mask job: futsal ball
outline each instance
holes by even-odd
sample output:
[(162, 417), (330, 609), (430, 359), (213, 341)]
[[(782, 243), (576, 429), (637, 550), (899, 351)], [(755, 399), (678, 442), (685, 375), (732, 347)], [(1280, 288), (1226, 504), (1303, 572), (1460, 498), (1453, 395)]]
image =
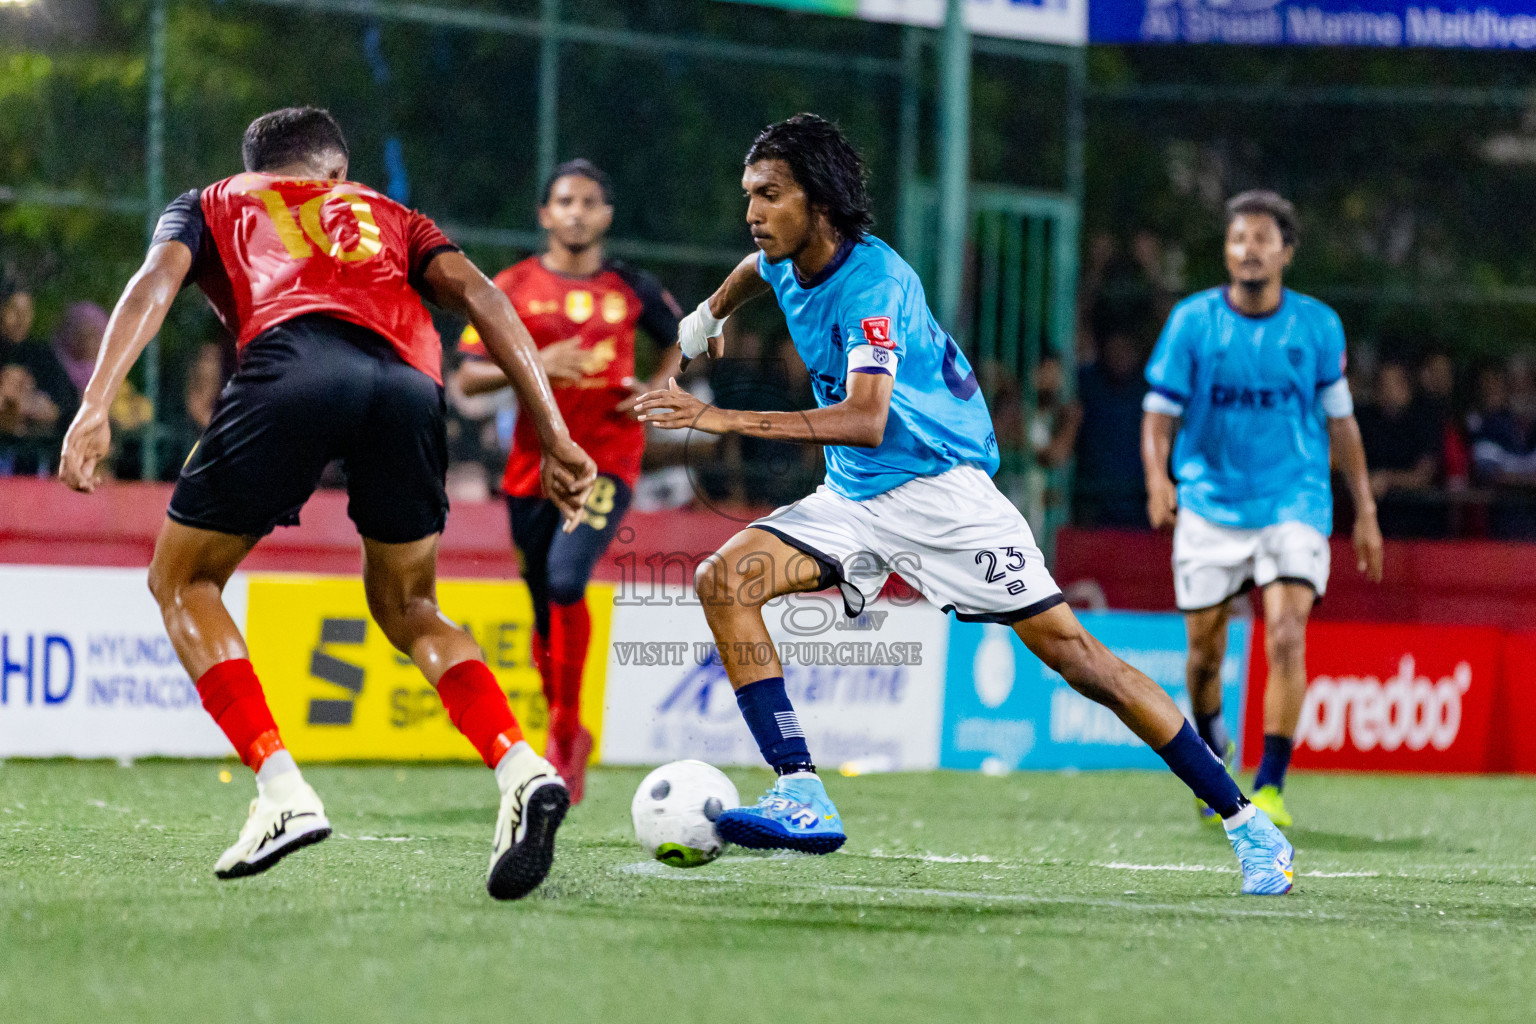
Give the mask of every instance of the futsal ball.
[(645, 850), (662, 863), (683, 868), (701, 866), (719, 857), (725, 844), (717, 835), (714, 822), (724, 810), (740, 806), (737, 790), (729, 779), (715, 767), (698, 760), (681, 760), (657, 768), (642, 781), (632, 801), (632, 816), (637, 840)]

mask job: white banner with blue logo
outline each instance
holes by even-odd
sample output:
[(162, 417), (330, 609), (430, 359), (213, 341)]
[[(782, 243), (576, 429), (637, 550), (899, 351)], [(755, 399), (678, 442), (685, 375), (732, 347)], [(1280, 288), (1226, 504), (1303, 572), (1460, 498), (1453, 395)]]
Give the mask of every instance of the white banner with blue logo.
[(1089, 9), (1089, 40), (1095, 43), (1159, 43), (1403, 47), (1536, 50), (1536, 3), (1531, 0), (1499, 0), (1471, 3), (1423, 3), (1406, 0), (1092, 0)]
[[(878, 600), (855, 621), (844, 617), (840, 602), (825, 594), (804, 594), (774, 601), (764, 609), (774, 651), (782, 661), (787, 691), (796, 708), (814, 759), (821, 765), (856, 772), (930, 769), (936, 766), (948, 632), (947, 617), (927, 603), (900, 605)], [(678, 586), (649, 595), (622, 594), (614, 609), (600, 756), (602, 763), (647, 765), (694, 757), (718, 765), (763, 765), (761, 755), (743, 720), (699, 604)], [(745, 644), (740, 660), (765, 662), (769, 652)]]
[[(1106, 708), (1081, 695), (1029, 653), (1008, 626), (954, 622), (951, 628), (940, 757), (940, 767), (1001, 773), (1017, 769), (1119, 769), (1164, 767), (1163, 761)], [(1098, 612), (1079, 615), (1085, 627), (1118, 656), (1146, 673), (1169, 693), (1188, 716), (1189, 700), (1185, 677), (1186, 638), (1182, 616), (1169, 613)], [(1222, 666), (1223, 714), (1232, 737), (1239, 737), (1248, 648), (1248, 622), (1234, 619), (1229, 626), (1227, 654)]]
[[(146, 585), (144, 569), (0, 566), (0, 756), (56, 757), (223, 756), (231, 752), (227, 739), (203, 710), (195, 686), (180, 665)], [(245, 620), (245, 579), (237, 574), (225, 589), (224, 600), (238, 624)]]

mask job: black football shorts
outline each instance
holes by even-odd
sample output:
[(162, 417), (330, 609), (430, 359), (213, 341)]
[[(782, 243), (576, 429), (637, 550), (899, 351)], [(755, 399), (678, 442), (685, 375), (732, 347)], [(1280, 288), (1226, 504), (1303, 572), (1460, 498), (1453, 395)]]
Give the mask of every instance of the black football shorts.
[(447, 458), (444, 389), (428, 376), (404, 363), (383, 338), (364, 328), (327, 316), (311, 313), (277, 325), (253, 339), (240, 353), (238, 368), (218, 399), (209, 425), (181, 471), (167, 514), (186, 526), (245, 536), (263, 536), (279, 525), (298, 525), (300, 509), (316, 488), (327, 464), (342, 459), (349, 497), (348, 514), (364, 537), (384, 543), (406, 543), (442, 532), (448, 507), (444, 483)]

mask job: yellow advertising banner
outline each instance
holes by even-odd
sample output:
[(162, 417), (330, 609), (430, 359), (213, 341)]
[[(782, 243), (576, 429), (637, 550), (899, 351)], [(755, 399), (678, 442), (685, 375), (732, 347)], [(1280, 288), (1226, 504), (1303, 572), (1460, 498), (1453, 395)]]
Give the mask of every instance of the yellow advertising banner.
[[(286, 744), (300, 760), (475, 760), (475, 750), (452, 726), (435, 691), (408, 658), (396, 651), (369, 616), (361, 579), (287, 574), (250, 574), (246, 633), (252, 660)], [(476, 637), (530, 743), (541, 752), (544, 746), (548, 715), (540, 678), (531, 661), (532, 602), (523, 582), (440, 581), (438, 589), (442, 613)], [(594, 736), (594, 761), (601, 747), (605, 675), (613, 602), (613, 586), (593, 583), (586, 594), (592, 618), (591, 642), (583, 678), (580, 718)]]

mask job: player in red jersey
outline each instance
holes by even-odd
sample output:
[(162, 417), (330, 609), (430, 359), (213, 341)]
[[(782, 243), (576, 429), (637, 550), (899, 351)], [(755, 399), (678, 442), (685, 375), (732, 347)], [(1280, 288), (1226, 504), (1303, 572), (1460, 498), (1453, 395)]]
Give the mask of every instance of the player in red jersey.
[(531, 340), (508, 301), (427, 218), (346, 177), (348, 147), (330, 114), (313, 108), (289, 108), (259, 117), (246, 131), (241, 151), (247, 172), (176, 198), (162, 216), (144, 264), (119, 298), (82, 405), (65, 439), (61, 476), (75, 490), (94, 491), (96, 467), (109, 450), (108, 409), (128, 372), (185, 283), (196, 282), (238, 342), (240, 363), (177, 482), (148, 573), (167, 631), (204, 704), (256, 777), (258, 792), (239, 838), (215, 864), (218, 878), (235, 878), (264, 871), (288, 853), (330, 835), (323, 806), (285, 749), (236, 625), (221, 600), (223, 587), (255, 542), (278, 525), (293, 524), (329, 461), (344, 460), (351, 516), (363, 538), (364, 580), (370, 611), (387, 638), (434, 683), (451, 719), (494, 770), (502, 795), (487, 887), (496, 898), (519, 898), (545, 878), (570, 796), (555, 770), (529, 747), (474, 638), (441, 615), (435, 596), (436, 551), (447, 510), (440, 340), (421, 301), (424, 296), (476, 323), (488, 354), (515, 387), (539, 440), (539, 486), (573, 523), (590, 491), (596, 467), (569, 435)]
[[(680, 357), (675, 341), (681, 308), (653, 277), (605, 258), (602, 241), (612, 221), (611, 189), (606, 175), (589, 161), (575, 160), (558, 166), (546, 183), (537, 216), (548, 237), (548, 249), (501, 272), (494, 280), (529, 327), (573, 437), (595, 459), (599, 473), (578, 528), (566, 533), (558, 532), (559, 512), (538, 490), (538, 439), (532, 419), (519, 415), (503, 484), (508, 503), (512, 538), (535, 608), (533, 655), (550, 709), (549, 739), (545, 752), (570, 787), (573, 803), (581, 799), (593, 739), (579, 721), (580, 684), (590, 641), (590, 618), (584, 594), (595, 565), (618, 529), (640, 471), (645, 427), (634, 417), (635, 381), (635, 330), (638, 325), (658, 344), (668, 345), (650, 388), (660, 388), (677, 370)], [(506, 375), (490, 360), (473, 324), (460, 341), (468, 357), (458, 376), (465, 393), (482, 393), (507, 385)]]

